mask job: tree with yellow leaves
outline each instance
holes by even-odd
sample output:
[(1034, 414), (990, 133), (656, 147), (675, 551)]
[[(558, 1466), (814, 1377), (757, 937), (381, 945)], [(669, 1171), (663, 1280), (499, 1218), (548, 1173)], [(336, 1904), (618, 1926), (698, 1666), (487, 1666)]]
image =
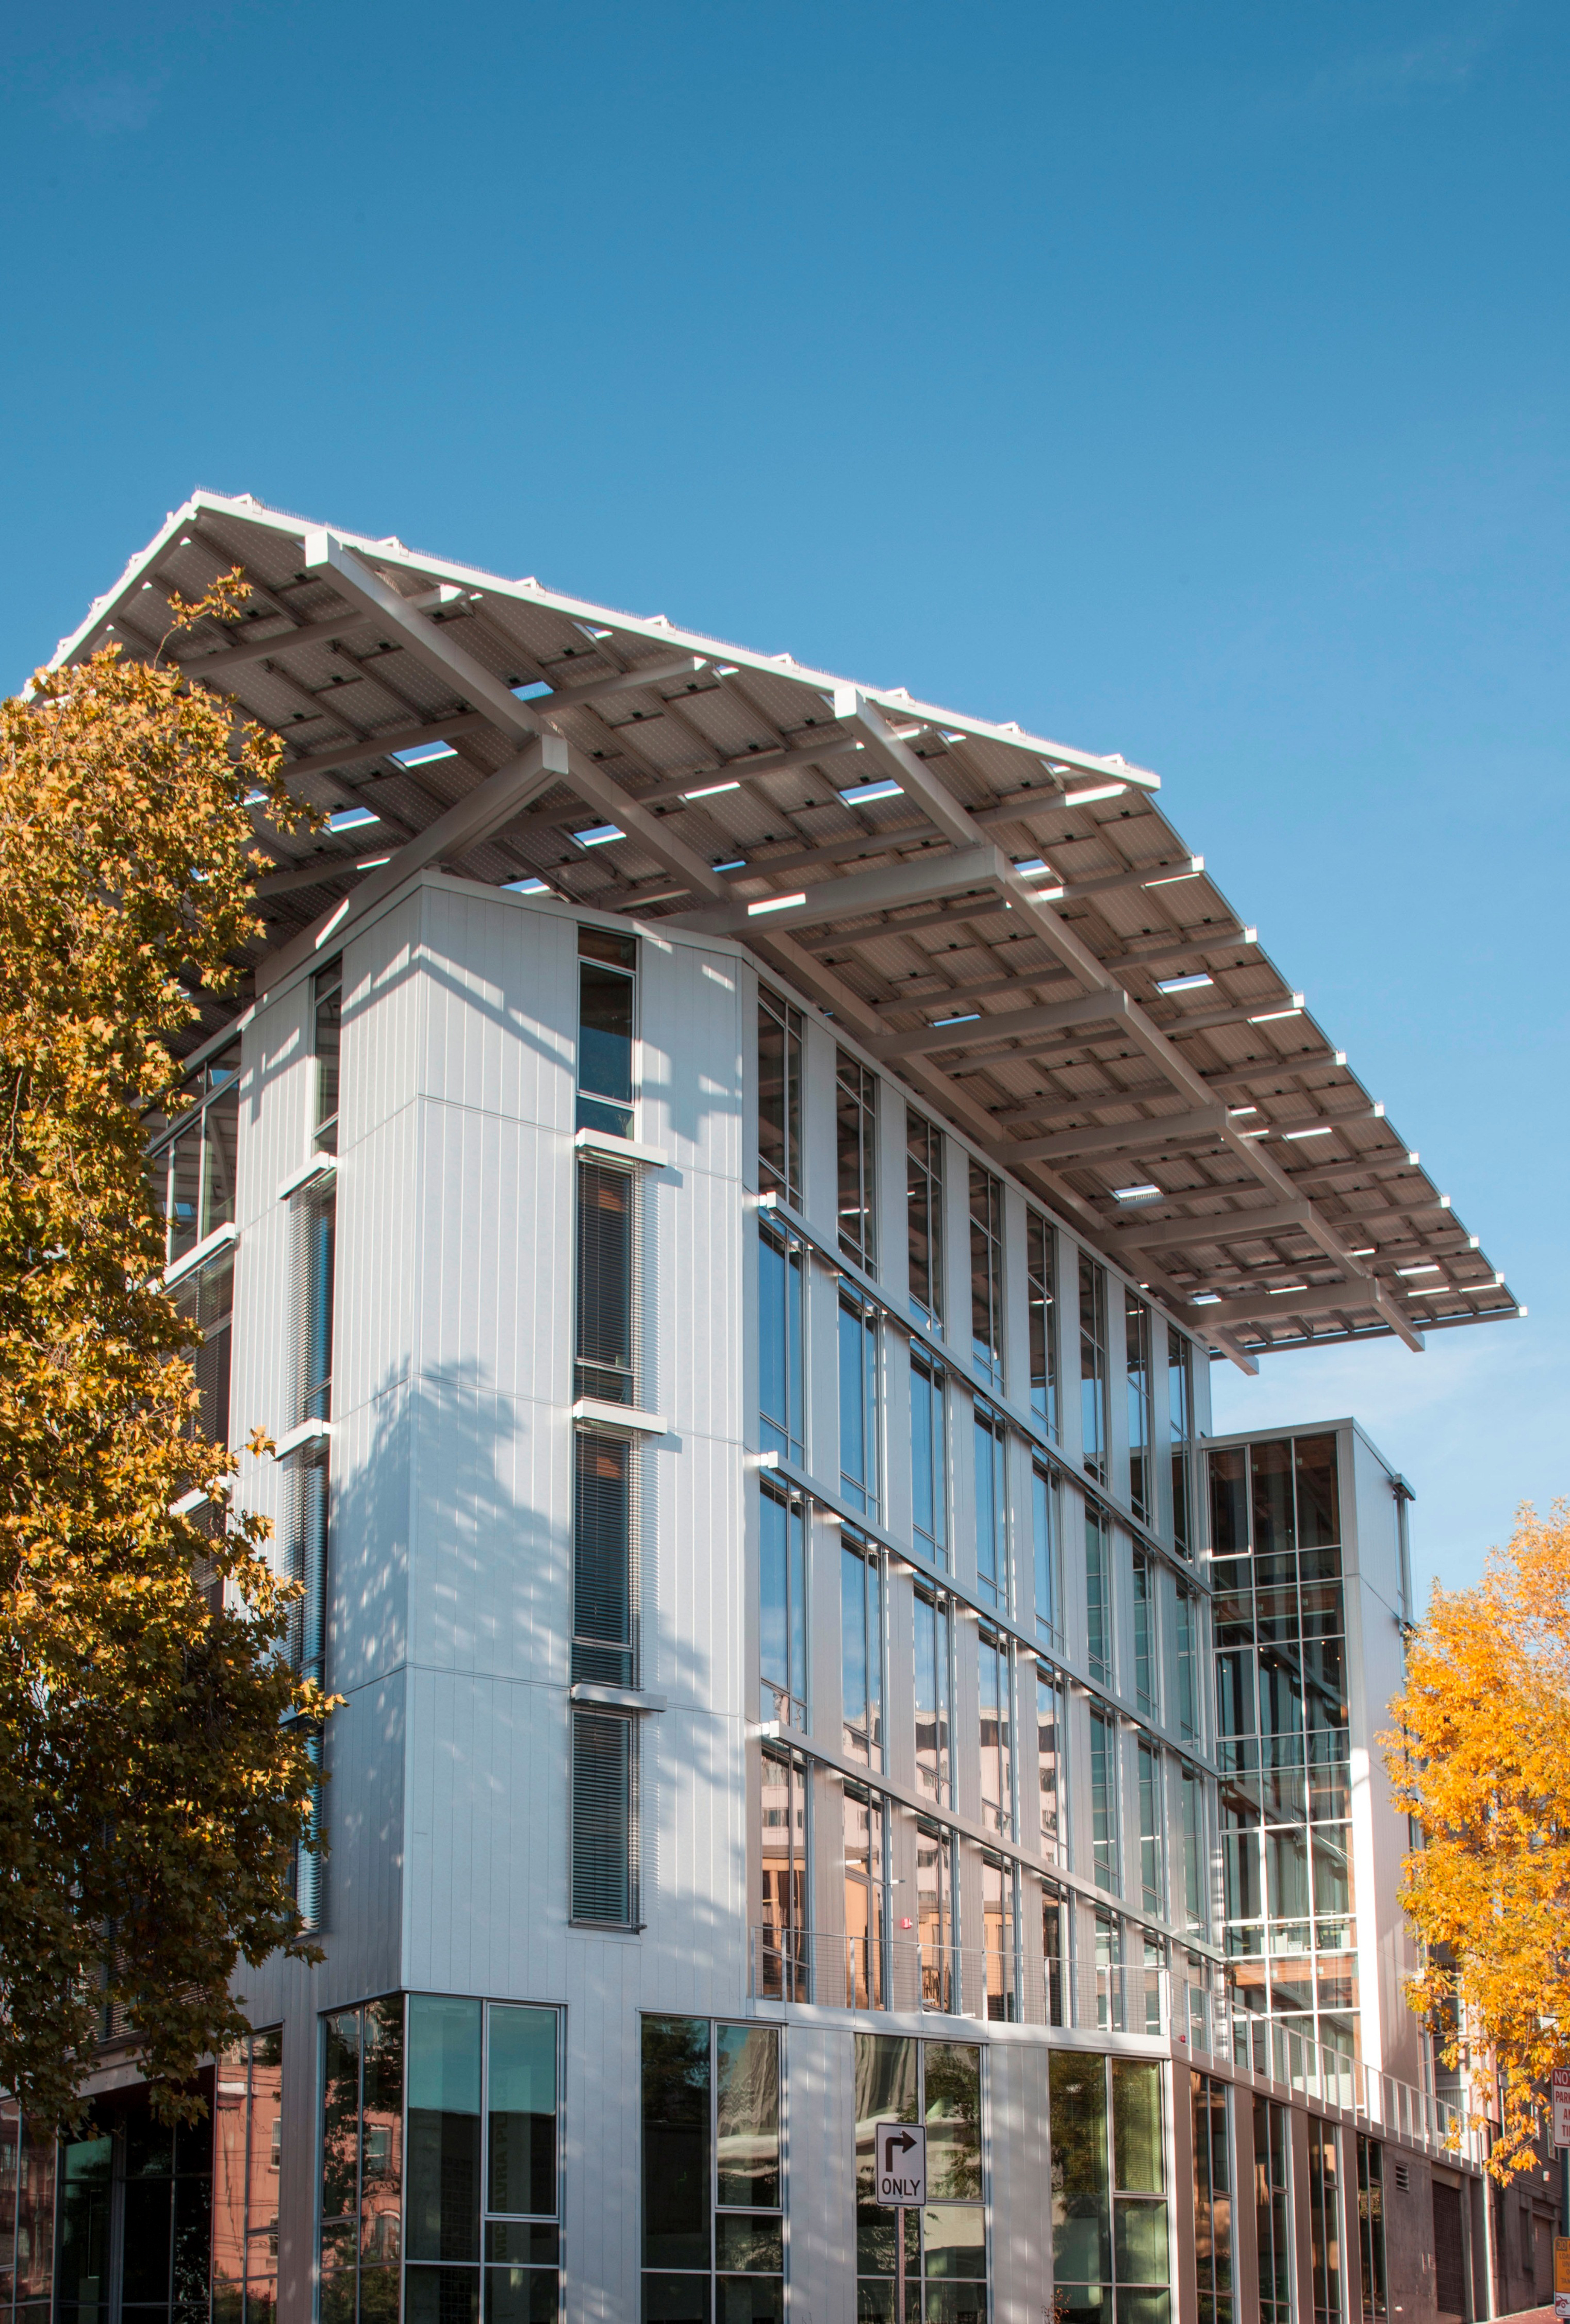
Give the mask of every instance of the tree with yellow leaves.
[[(0, 2080), (45, 2125), (72, 2120), (105, 2005), (115, 2005), (137, 2039), (161, 2113), (190, 2115), (195, 2069), (245, 2025), (230, 1985), (239, 1960), (311, 1950), (290, 1890), (292, 1851), (309, 1832), (309, 1731), (330, 1707), (282, 1653), (291, 1588), (276, 1582), (263, 1553), (269, 1525), (230, 1506), (236, 1461), (200, 1434), (191, 1356), (200, 1339), (162, 1287), (162, 1235), (143, 1174), (147, 1115), (180, 1105), (173, 1044), (197, 1016), (194, 991), (231, 984), (236, 952), (256, 936), (250, 795), (287, 827), (305, 816), (282, 787), (278, 743), (168, 667), (127, 661), (113, 647), (76, 668), (36, 673), (27, 696), (0, 703)], [(176, 621), (235, 613), (245, 593), (231, 576), (199, 609), (175, 605)], [(228, 1607), (214, 1613), (198, 1584), (201, 1562), (226, 1577)], [(208, 1515), (175, 1513), (202, 1492)]]
[(1418, 1821), (1424, 1843), (1406, 1861), (1402, 1902), (1425, 1950), (1426, 1965), (1408, 1995), (1441, 2034), (1446, 2063), (1481, 2065), (1491, 2052), (1504, 2078), (1502, 2120), (1490, 2167), (1501, 2181), (1530, 2167), (1554, 2065), (1570, 2062), (1570, 1502), (1558, 1500), (1546, 1521), (1523, 1504), (1510, 1544), (1490, 1552), (1482, 1582), (1468, 1591), (1435, 1589), (1426, 1621), (1409, 1638), (1405, 1689), (1390, 1706), (1399, 1729), (1383, 1740), (1399, 1803)]

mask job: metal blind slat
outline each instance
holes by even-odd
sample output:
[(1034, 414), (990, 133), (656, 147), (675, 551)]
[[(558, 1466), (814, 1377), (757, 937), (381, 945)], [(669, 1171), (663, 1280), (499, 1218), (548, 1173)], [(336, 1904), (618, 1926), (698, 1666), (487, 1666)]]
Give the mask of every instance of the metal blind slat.
[(634, 1795), (635, 1767), (633, 1723), (630, 1719), (580, 1710), (573, 1714), (572, 1789), (572, 1918), (623, 1927), (633, 1925), (637, 1918), (637, 1879)]

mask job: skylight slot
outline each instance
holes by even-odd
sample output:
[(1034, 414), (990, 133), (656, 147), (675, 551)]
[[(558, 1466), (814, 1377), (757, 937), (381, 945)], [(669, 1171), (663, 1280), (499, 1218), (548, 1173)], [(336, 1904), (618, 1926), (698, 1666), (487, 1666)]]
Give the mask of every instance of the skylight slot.
[(737, 858), (721, 862), (710, 867), (719, 873), (735, 872), (746, 868), (747, 858)]
[(929, 1020), (930, 1025), (935, 1028), (979, 1020), (981, 1012), (977, 1011), (967, 1011)]
[(697, 801), (729, 792), (739, 790), (741, 787), (739, 780), (731, 779), (691, 789), (681, 794), (685, 801)]
[(540, 878), (532, 877), (502, 883), (505, 891), (524, 895), (546, 894), (551, 892), (548, 883)]
[(1212, 986), (1215, 981), (1209, 973), (1202, 972), (1158, 982), (1156, 989), (1159, 993), (1166, 995)]
[(1425, 1275), (1444, 1272), (1441, 1264), (1437, 1262), (1430, 1262), (1399, 1267), (1395, 1270), (1398, 1275), (1404, 1277), (1411, 1277)]
[(1284, 1131), (1282, 1135), (1288, 1141), (1295, 1141), (1333, 1134), (1334, 1125), (1323, 1124), (1299, 1130)]
[(1163, 1190), (1156, 1185), (1148, 1183), (1112, 1189), (1114, 1198), (1121, 1202), (1134, 1202), (1161, 1197)]
[(840, 791), (837, 796), (840, 803), (851, 806), (858, 806), (903, 795), (903, 786), (897, 781), (887, 779), (870, 782)]
[(1302, 1014), (1306, 1006), (1306, 996), (1301, 993), (1293, 993), (1290, 1007), (1250, 1016), (1247, 1021), (1255, 1025), (1279, 1021)]
[(805, 890), (764, 899), (747, 904), (748, 916), (758, 916), (804, 904), (807, 899)]
[(614, 843), (625, 837), (626, 834), (618, 826), (608, 823), (573, 832), (571, 835), (579, 845), (587, 848)]
[(443, 739), (432, 742), (390, 754), (394, 764), (409, 770), (457, 756), (456, 748)]
[(382, 819), (375, 812), (365, 807), (355, 807), (335, 812), (328, 816), (327, 828), (331, 834), (337, 835), (374, 825)]

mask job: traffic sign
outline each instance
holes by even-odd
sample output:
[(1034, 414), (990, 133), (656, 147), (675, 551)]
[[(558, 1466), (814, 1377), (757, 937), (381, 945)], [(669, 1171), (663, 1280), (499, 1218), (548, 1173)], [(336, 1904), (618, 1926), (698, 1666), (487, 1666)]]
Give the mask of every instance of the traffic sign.
[(927, 2162), (925, 2128), (890, 2121), (876, 2124), (874, 2150), (876, 2201), (881, 2207), (919, 2208), (926, 2204)]
[(1570, 2237), (1556, 2236), (1554, 2241), (1554, 2314), (1559, 2324), (1564, 2324), (1564, 2319), (1570, 2319)]
[(1554, 2145), (1570, 2148), (1570, 2067), (1556, 2067), (1552, 2071), (1553, 2140)]

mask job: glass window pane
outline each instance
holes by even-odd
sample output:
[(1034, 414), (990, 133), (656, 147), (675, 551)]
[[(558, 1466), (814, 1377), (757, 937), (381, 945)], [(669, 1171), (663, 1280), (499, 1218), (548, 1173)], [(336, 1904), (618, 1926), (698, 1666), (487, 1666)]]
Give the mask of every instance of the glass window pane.
[(928, 2191), (932, 2198), (981, 2201), (980, 2049), (963, 2044), (930, 2042), (922, 2045), (928, 2139)]
[(987, 2274), (985, 2247), (985, 2207), (978, 2203), (959, 2205), (933, 2205), (922, 2213), (923, 2269), (928, 2277), (947, 2277), (984, 2281)]
[(1246, 1554), (1250, 1548), (1247, 1493), (1247, 1449), (1239, 1447), (1213, 1452), (1209, 1457), (1212, 1510), (1212, 1535), (1214, 1553), (1218, 1557)]
[(643, 2257), (644, 2266), (707, 2268), (710, 2261), (711, 2176), (710, 2123), (710, 2030), (707, 2019), (648, 2016), (642, 2023)]
[[(722, 2205), (776, 2209), (780, 2202), (779, 2135), (779, 2037), (776, 2028), (720, 2024), (716, 2033), (717, 2126), (717, 2200)], [(727, 2260), (721, 2254), (716, 2265), (747, 2265), (753, 2263)], [(776, 2258), (766, 2264), (779, 2268), (783, 2260)]]
[[(405, 2271), (405, 2324), (478, 2324), (480, 2273), (478, 2267), (411, 2266)], [(392, 2303), (391, 2323), (396, 2316), (396, 2277), (388, 2270)]]
[(359, 2012), (348, 2009), (324, 2019), (324, 2075), (321, 2217), (325, 2222), (355, 2216), (357, 2202), (357, 2145), (359, 2102)]
[(1298, 1546), (1308, 1549), (1339, 1545), (1340, 1537), (1336, 1439), (1333, 1434), (1295, 1440)]
[[(477, 2261), (479, 2257), (481, 2006), (477, 2000), (415, 1995), (409, 2001), (409, 2257), (427, 2261)], [(472, 2297), (477, 2301), (477, 2273)]]
[(494, 2212), (551, 2215), (556, 2211), (558, 2022), (555, 2011), (493, 2004), (489, 2011), (487, 2209)]
[(403, 2043), (403, 2000), (398, 1994), (365, 2005), (363, 2016), (363, 2081), (361, 2130), (361, 2252), (363, 2260), (393, 2263), (399, 2258), (402, 2184)]
[(1120, 2190), (1160, 2192), (1165, 2190), (1161, 2067), (1154, 2061), (1114, 2060), (1112, 2068), (1116, 2184)]
[(1169, 2273), (1167, 2205), (1163, 2202), (1119, 2198), (1115, 2205), (1114, 2265), (1118, 2283), (1151, 2284), (1165, 2282)]
[(1054, 2050), (1049, 2056), (1054, 2275), (1057, 2282), (1098, 2285), (1111, 2282), (1111, 2224), (1108, 2175), (1106, 2061), (1101, 2055)]

